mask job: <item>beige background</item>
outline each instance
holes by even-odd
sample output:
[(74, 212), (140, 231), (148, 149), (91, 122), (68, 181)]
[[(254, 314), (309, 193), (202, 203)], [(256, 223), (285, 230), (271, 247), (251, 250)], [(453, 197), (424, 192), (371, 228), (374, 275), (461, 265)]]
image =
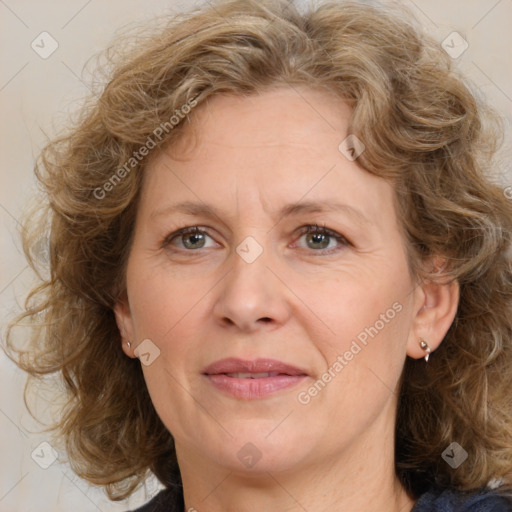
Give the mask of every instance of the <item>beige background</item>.
[[(187, 9), (199, 2), (168, 0), (112, 0), (108, 2), (95, 0), (38, 1), (34, 0), (0, 0), (0, 104), (1, 108), (0, 159), (0, 298), (2, 333), (7, 319), (17, 309), (33, 279), (21, 253), (17, 229), (22, 209), (36, 188), (32, 172), (34, 157), (46, 140), (77, 105), (77, 100), (87, 92), (86, 75), (82, 75), (84, 65), (89, 57), (106, 46), (117, 30), (132, 22), (139, 22), (165, 12)], [(0, 512), (118, 511), (138, 506), (157, 491), (156, 483), (151, 482), (127, 503), (110, 503), (101, 491), (75, 478), (68, 466), (57, 461), (47, 469), (43, 469), (31, 458), (31, 453), (48, 453), (39, 445), (50, 438), (43, 433), (37, 433), (38, 426), (29, 416), (22, 403), (22, 389), (24, 377), (0, 351)], [(480, 92), (503, 114), (507, 124), (507, 143), (497, 170), (501, 174), (504, 186), (512, 185), (510, 138), (512, 115), (512, 73), (510, 64), (512, 0), (402, 0), (411, 7), (425, 27), (440, 42), (455, 30), (469, 42), (469, 48), (456, 61), (461, 70), (467, 74)], [(31, 47), (31, 42), (43, 31), (49, 32), (58, 43), (58, 48), (48, 59), (42, 59)]]

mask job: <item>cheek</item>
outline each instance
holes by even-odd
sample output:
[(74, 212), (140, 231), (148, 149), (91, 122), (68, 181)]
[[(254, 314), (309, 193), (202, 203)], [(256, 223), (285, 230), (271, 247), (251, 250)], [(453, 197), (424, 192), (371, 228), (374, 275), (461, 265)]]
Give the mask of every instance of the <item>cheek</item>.
[(353, 360), (366, 361), (375, 360), (379, 366), (383, 358), (394, 357), (400, 359), (406, 342), (410, 323), (407, 311), (411, 287), (406, 268), (373, 265), (362, 268), (355, 268), (340, 273), (333, 279), (322, 281), (312, 281), (303, 286), (300, 293), (307, 298), (306, 307), (315, 314), (307, 313), (312, 320), (303, 324), (310, 338), (321, 347), (327, 362), (334, 360), (339, 355), (351, 350), (358, 353), (353, 356)]
[(205, 281), (198, 277), (184, 279), (171, 269), (167, 269), (162, 266), (149, 267), (144, 265), (143, 262), (135, 260), (128, 270), (128, 293), (132, 316), (136, 333), (138, 339), (147, 338), (153, 338), (159, 342), (173, 337), (175, 333), (183, 329), (187, 322), (189, 316), (193, 315), (200, 299), (205, 293)]
[(174, 376), (181, 381), (186, 368), (185, 361), (192, 359), (197, 352), (194, 346), (194, 340), (205, 338), (198, 335), (198, 331), (205, 323), (205, 311), (201, 301), (206, 289), (205, 281), (199, 277), (183, 279), (161, 267), (145, 267), (135, 260), (129, 269), (128, 278), (128, 291), (135, 336), (138, 343), (148, 339), (157, 347), (158, 357), (152, 365), (142, 367), (152, 398), (154, 393), (158, 396), (159, 390), (164, 389), (163, 381), (175, 382), (170, 376)]
[[(409, 316), (409, 305), (406, 301), (407, 295), (397, 292), (380, 293), (369, 297), (367, 293), (359, 292), (358, 297), (367, 299), (365, 306), (340, 297), (338, 302), (346, 308), (330, 320), (336, 334), (326, 338), (316, 337), (317, 345), (324, 356), (325, 372), (336, 375), (318, 400), (318, 408), (330, 411), (332, 421), (345, 424), (348, 431), (359, 432), (365, 424), (370, 424), (378, 416), (387, 402), (393, 398), (405, 361), (407, 336), (410, 327)], [(352, 417), (347, 420), (347, 411)]]

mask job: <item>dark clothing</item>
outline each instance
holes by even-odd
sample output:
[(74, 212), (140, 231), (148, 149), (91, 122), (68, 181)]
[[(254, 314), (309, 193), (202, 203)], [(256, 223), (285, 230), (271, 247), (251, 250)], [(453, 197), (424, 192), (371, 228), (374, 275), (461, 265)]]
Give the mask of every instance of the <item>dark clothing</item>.
[(421, 495), (410, 512), (512, 512), (512, 498), (508, 498), (499, 494), (499, 489), (492, 490), (484, 488), (474, 492), (465, 492), (455, 491), (448, 489), (433, 488)]
[[(484, 488), (474, 492), (464, 492), (438, 488), (433, 488), (419, 497), (411, 512), (512, 512), (512, 498), (500, 495), (499, 489), (492, 489)], [(150, 502), (133, 512), (184, 512), (183, 496), (181, 486), (164, 490), (159, 493)]]
[(161, 491), (147, 503), (133, 512), (184, 512), (184, 504), (182, 488), (181, 486), (177, 486), (174, 488), (168, 488)]

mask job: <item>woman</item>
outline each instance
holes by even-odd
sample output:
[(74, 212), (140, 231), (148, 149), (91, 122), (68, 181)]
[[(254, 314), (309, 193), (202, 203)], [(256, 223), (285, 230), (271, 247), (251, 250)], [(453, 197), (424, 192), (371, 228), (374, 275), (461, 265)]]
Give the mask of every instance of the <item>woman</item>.
[[(401, 9), (348, 2), (325, 3), (303, 15), (285, 1), (254, 2), (231, 0), (176, 18), (115, 63), (110, 81), (97, 101), (88, 107), (77, 127), (44, 149), (37, 174), (48, 195), (51, 274), (28, 299), (26, 319), (44, 318), (44, 333), (34, 332), (32, 351), (16, 354), (20, 366), (34, 375), (60, 372), (69, 399), (58, 425), (76, 473), (91, 482), (104, 486), (112, 499), (126, 498), (153, 471), (166, 488), (139, 511), (307, 510), (394, 511), (512, 511), (512, 313), (511, 237), (512, 205), (488, 175), (498, 134), (486, 120), (495, 120), (489, 108), (479, 102), (451, 68), (451, 60)], [(42, 230), (32, 220), (24, 237), (28, 249)]]

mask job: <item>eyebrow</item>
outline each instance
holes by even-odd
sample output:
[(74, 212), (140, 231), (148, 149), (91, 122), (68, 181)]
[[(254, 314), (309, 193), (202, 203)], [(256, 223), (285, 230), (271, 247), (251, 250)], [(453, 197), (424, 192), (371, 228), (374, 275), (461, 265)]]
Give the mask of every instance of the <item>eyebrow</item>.
[[(295, 216), (305, 213), (313, 213), (342, 212), (353, 218), (358, 223), (364, 225), (371, 225), (372, 223), (360, 210), (350, 205), (332, 201), (327, 201), (317, 202), (310, 201), (306, 202), (290, 203), (279, 210), (275, 215), (279, 218), (283, 218)], [(180, 213), (192, 216), (202, 216), (212, 218), (220, 218), (221, 214), (214, 206), (204, 203), (200, 203), (188, 201), (172, 204), (161, 209), (155, 211), (150, 214), (150, 218), (158, 217), (168, 215), (175, 213)]]

